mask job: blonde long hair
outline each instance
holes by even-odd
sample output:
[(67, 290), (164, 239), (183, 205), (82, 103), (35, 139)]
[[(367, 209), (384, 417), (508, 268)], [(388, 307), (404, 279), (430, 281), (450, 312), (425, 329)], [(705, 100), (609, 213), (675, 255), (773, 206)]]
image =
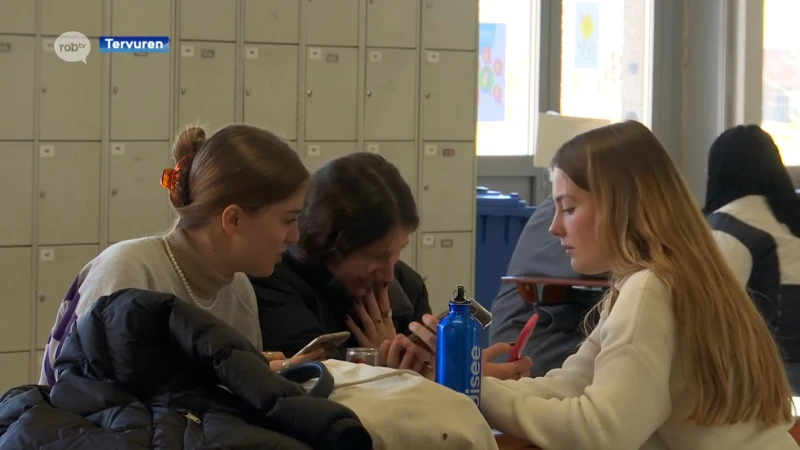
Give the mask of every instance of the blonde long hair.
[[(665, 149), (651, 131), (638, 122), (628, 121), (610, 125), (579, 135), (562, 146), (553, 159), (553, 165), (566, 173), (578, 186), (592, 193), (597, 207), (597, 238), (606, 248), (615, 280), (644, 269), (649, 269), (669, 286), (678, 327), (679, 346), (688, 388), (695, 399), (687, 418), (701, 426), (714, 426), (757, 420), (768, 426), (792, 422), (791, 391), (779, 350), (764, 320), (724, 259), (698, 206)], [(613, 308), (618, 292), (611, 288), (600, 307)]]

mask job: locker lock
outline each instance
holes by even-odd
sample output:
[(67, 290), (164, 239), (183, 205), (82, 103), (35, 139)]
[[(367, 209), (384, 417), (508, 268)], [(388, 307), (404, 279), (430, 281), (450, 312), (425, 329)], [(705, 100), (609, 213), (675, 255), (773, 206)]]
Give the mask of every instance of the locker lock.
[(367, 97), (370, 98), (372, 94), (371, 91), (367, 91), (366, 94)]
[(423, 185), (423, 189), (424, 191), (428, 191), (429, 190), (429, 186), (430, 185), (427, 184)]
[(181, 94), (184, 95), (185, 95), (186, 91), (186, 88), (184, 87), (185, 88), (181, 88)]
[(112, 197), (117, 195), (118, 193), (117, 188), (116, 190), (115, 188), (111, 190), (111, 195)]
[(307, 97), (312, 97), (312, 92), (311, 90), (307, 90)]
[(431, 97), (431, 93), (429, 92), (425, 94), (425, 98), (428, 99)]
[(251, 91), (249, 88), (245, 90), (245, 92), (246, 96), (250, 96), (251, 92)]
[(41, 91), (43, 92), (41, 93), (46, 93), (47, 91), (47, 90), (46, 86), (42, 86)]
[(46, 192), (47, 191), (41, 190), (39, 194), (40, 198), (45, 198), (46, 194)]
[(117, 86), (115, 86), (112, 88), (112, 92), (113, 94), (117, 94), (119, 89)]
[(44, 294), (42, 294), (39, 296), (39, 300), (41, 303), (45, 302), (46, 298)]

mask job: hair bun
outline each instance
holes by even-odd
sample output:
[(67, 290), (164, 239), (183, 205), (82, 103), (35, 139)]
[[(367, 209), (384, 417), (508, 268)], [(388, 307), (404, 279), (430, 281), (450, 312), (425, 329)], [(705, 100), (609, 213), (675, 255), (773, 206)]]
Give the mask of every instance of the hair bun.
[(187, 156), (196, 154), (200, 149), (206, 140), (206, 133), (200, 126), (189, 126), (178, 136), (173, 147), (173, 154), (176, 163), (180, 161)]

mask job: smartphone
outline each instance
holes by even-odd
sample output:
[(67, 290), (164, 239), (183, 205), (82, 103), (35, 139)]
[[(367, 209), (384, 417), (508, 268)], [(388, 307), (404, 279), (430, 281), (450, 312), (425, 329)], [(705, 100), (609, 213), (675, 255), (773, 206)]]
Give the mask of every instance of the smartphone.
[(310, 342), (293, 356), (294, 357), (300, 356), (314, 351), (321, 348), (325, 349), (326, 352), (333, 351), (346, 342), (350, 338), (351, 333), (347, 331), (332, 333), (319, 336)]
[[(492, 313), (489, 311), (479, 303), (473, 300), (471, 306), (471, 313), (481, 324), (484, 328), (488, 326), (492, 323)], [(429, 351), (432, 351), (419, 337), (416, 333), (412, 333), (407, 337), (413, 342)], [(449, 308), (436, 316), (439, 321), (445, 318), (449, 313)]]
[(533, 314), (523, 328), (517, 340), (516, 341), (508, 359), (508, 362), (512, 362), (516, 361), (520, 358), (525, 347), (530, 338), (538, 320), (538, 314)]

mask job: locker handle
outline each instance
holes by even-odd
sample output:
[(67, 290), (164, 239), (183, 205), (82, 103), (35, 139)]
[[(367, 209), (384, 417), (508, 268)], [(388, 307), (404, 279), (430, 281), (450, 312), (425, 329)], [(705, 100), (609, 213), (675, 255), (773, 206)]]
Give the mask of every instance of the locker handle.
[(47, 90), (46, 86), (42, 86), (41, 91), (43, 92), (41, 93), (46, 93), (47, 91)]
[(425, 94), (425, 98), (428, 99), (431, 97), (431, 93), (429, 92)]
[(112, 88), (112, 92), (113, 94), (117, 94), (119, 89), (117, 86), (115, 86)]
[(307, 90), (307, 96), (310, 97), (312, 96), (312, 92), (311, 90)]
[(111, 190), (111, 193), (112, 197), (117, 195), (118, 193), (117, 188), (116, 190), (115, 188)]
[(45, 198), (46, 195), (46, 191), (42, 190), (41, 189), (39, 194), (40, 198)]
[(427, 184), (423, 185), (423, 189), (424, 191), (428, 191), (429, 190), (429, 186), (430, 185)]
[(184, 87), (185, 88), (181, 88), (181, 94), (184, 95), (185, 95), (186, 91), (186, 88)]
[(371, 91), (367, 91), (366, 94), (367, 97), (370, 98), (372, 94)]
[(245, 90), (246, 96), (250, 96), (251, 92), (251, 91), (249, 88)]
[(46, 300), (46, 298), (44, 294), (41, 294), (39, 297), (39, 301), (41, 302), (45, 302)]

